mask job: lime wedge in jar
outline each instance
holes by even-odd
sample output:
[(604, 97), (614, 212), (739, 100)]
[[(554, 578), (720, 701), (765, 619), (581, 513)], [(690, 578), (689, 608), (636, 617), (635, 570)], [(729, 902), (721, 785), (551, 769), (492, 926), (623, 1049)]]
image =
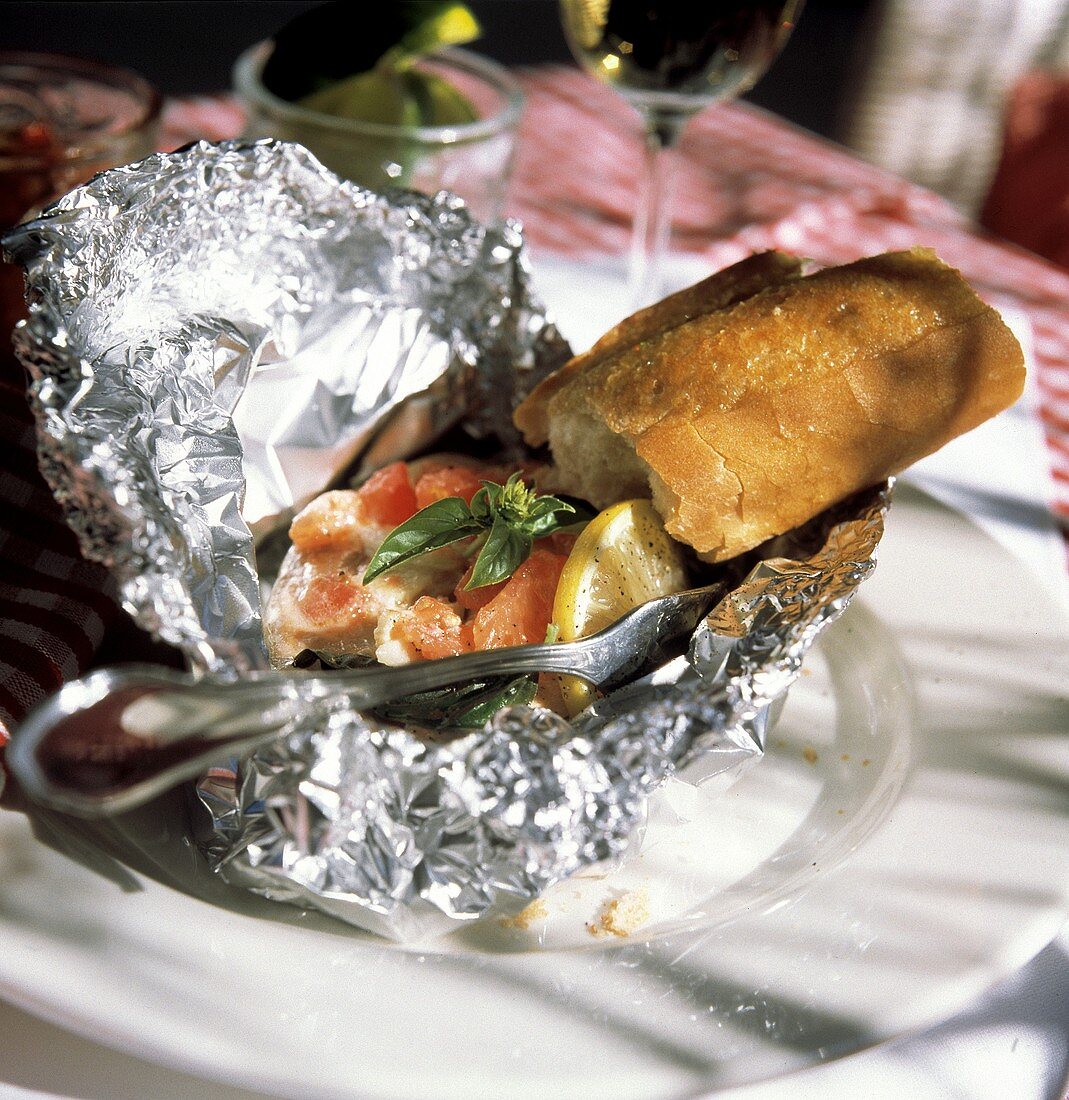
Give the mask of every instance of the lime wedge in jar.
[(399, 41), (394, 49), (400, 56), (415, 57), (450, 45), (460, 45), (475, 40), (481, 33), (481, 29), (474, 15), (463, 3), (428, 3), (424, 0), (416, 5), (422, 16)]
[(374, 67), (333, 81), (296, 100), (301, 107), (340, 119), (401, 130), (398, 134), (378, 133), (327, 134), (326, 128), (309, 143), (327, 166), (342, 175), (375, 190), (388, 185), (407, 186), (421, 150), (418, 142), (402, 131), (425, 127), (450, 127), (477, 121), (478, 113), (468, 97), (437, 73), (418, 67), (422, 56), (443, 47), (470, 41), (479, 35), (481, 29), (469, 9), (461, 3), (419, 4), (424, 17), (413, 24), (398, 42), (386, 49)]
[(478, 116), (474, 106), (458, 89), (435, 74), (414, 68), (400, 69), (378, 68), (370, 72), (356, 74), (301, 100), (301, 106), (335, 117), (379, 125), (410, 127), (459, 125), (476, 121)]

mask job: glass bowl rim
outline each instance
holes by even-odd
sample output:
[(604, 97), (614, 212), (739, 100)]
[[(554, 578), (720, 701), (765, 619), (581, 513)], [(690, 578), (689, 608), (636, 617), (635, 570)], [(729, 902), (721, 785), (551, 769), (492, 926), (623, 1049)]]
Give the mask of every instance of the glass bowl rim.
[[(54, 51), (11, 50), (0, 49), (0, 71), (7, 67), (32, 69), (79, 76), (105, 86), (126, 90), (133, 94), (139, 109), (122, 128), (104, 132), (64, 149), (61, 154), (63, 162), (72, 163), (96, 158), (105, 150), (157, 124), (162, 114), (163, 94), (145, 77), (135, 70), (90, 58)], [(22, 168), (36, 169), (44, 163), (56, 164), (56, 151), (52, 149), (46, 154), (0, 152), (0, 165), (6, 170)]]
[(232, 78), (234, 89), (243, 100), (271, 111), (294, 123), (313, 124), (336, 133), (381, 138), (395, 138), (399, 135), (428, 144), (446, 144), (468, 142), (494, 136), (515, 127), (524, 106), (524, 96), (519, 84), (504, 66), (474, 52), (454, 47), (438, 50), (426, 55), (427, 59), (446, 61), (491, 85), (506, 98), (504, 106), (496, 113), (469, 123), (415, 127), (348, 119), (309, 109), (275, 95), (264, 87), (259, 77), (273, 47), (271, 40), (264, 40), (250, 47), (239, 56), (233, 67)]

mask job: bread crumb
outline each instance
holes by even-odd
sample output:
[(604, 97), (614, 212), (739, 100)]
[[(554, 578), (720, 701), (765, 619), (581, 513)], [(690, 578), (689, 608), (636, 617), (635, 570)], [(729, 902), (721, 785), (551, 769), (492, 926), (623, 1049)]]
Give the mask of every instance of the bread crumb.
[(543, 899), (536, 899), (514, 916), (500, 919), (498, 923), (501, 927), (526, 931), (537, 921), (549, 918), (549, 911)]
[(802, 754), (804, 759), (811, 765), (815, 764), (818, 760), (818, 754), (815, 749), (807, 745)]
[(648, 921), (650, 915), (648, 890), (641, 888), (627, 893), (608, 902), (594, 921), (586, 925), (587, 931), (593, 936), (613, 935), (620, 937), (627, 937)]

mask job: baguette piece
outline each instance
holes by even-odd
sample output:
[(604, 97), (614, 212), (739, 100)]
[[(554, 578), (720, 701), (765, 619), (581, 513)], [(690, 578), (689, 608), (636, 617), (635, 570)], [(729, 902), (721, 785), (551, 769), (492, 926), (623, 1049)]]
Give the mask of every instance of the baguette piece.
[(995, 311), (929, 249), (885, 254), (799, 278), (791, 262), (775, 253), (752, 258), (629, 319), (537, 387), (516, 410), (515, 421), (531, 445), (550, 444), (560, 489), (602, 506), (633, 496), (651, 497), (669, 533), (713, 562), (730, 558), (804, 522), (857, 489), (882, 481), (1007, 407), (1021, 394), (1024, 378), (1023, 356), (1018, 342)]
[(587, 351), (575, 357), (543, 381), (538, 388), (538, 400), (524, 402), (515, 410), (514, 422), (529, 441), (539, 446), (547, 441), (549, 428), (548, 406), (551, 397), (579, 375), (622, 351), (705, 314), (731, 306), (763, 289), (800, 277), (802, 265), (798, 259), (779, 252), (769, 251), (753, 255), (641, 310), (622, 321), (604, 335)]

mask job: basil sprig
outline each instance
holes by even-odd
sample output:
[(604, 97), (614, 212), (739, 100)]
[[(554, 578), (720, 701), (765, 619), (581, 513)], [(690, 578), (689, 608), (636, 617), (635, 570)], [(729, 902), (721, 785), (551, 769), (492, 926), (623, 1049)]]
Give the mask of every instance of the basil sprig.
[(374, 713), (388, 721), (442, 731), (480, 729), (503, 707), (530, 704), (536, 695), (538, 685), (535, 676), (524, 676), (516, 678), (498, 678), (426, 692), (394, 700), (375, 708)]
[(529, 556), (535, 540), (575, 524), (588, 521), (593, 516), (581, 504), (549, 495), (540, 495), (525, 485), (518, 472), (511, 475), (504, 485), (484, 480), (469, 505), (459, 497), (444, 498), (422, 509), (387, 535), (368, 564), (362, 583), (366, 584), (378, 576), (416, 557), (469, 538), (481, 538), (481, 542), (467, 590), (497, 583), (508, 578)]

